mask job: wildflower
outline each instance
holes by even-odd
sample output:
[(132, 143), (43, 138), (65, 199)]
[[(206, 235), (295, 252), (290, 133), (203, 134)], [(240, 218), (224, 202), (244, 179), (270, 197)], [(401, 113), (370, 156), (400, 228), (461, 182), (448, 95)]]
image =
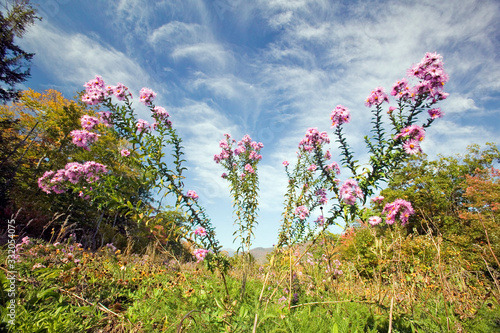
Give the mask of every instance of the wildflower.
[(195, 191), (193, 190), (188, 190), (187, 192), (187, 196), (193, 199), (193, 200), (197, 200), (199, 197)]
[(440, 108), (434, 108), (430, 110), (428, 110), (429, 115), (431, 118), (432, 119), (441, 118), (444, 114), (441, 110)]
[(99, 125), (99, 120), (98, 118), (86, 115), (83, 115), (80, 120), (82, 128), (86, 130), (92, 130), (98, 123)]
[(285, 160), (285, 161), (282, 162), (282, 163), (285, 167), (289, 165), (289, 162)]
[(299, 148), (301, 148), (306, 151), (311, 151), (316, 148), (320, 148), (322, 145), (326, 143), (326, 144), (330, 143), (330, 139), (328, 138), (328, 134), (325, 132), (320, 132), (315, 128), (309, 128), (306, 132), (305, 138), (302, 139), (299, 144)]
[(143, 132), (147, 131), (150, 127), (148, 126), (150, 126), (148, 122), (142, 119), (138, 119), (137, 124), (136, 122), (136, 127), (138, 131)]
[(339, 165), (335, 162), (332, 162), (332, 163), (326, 166), (326, 170), (329, 171), (335, 170), (335, 172), (338, 176), (340, 173), (340, 169)]
[(118, 84), (114, 87), (109, 87), (109, 91), (114, 94), (117, 98), (118, 100), (123, 101), (128, 95), (131, 99), (132, 98), (132, 94), (129, 91), (127, 87), (121, 83), (116, 83)]
[(371, 201), (375, 203), (383, 202), (384, 198), (383, 196), (377, 196), (371, 199)]
[(407, 139), (414, 139), (419, 141), (423, 141), (425, 137), (425, 130), (420, 126), (416, 125), (412, 125), (402, 129), (400, 133), (397, 134), (394, 138), (395, 140), (400, 138)]
[(368, 221), (369, 223), (374, 226), (375, 225), (379, 224), (382, 220), (379, 216), (373, 216), (368, 219)]
[(41, 268), (46, 268), (46, 266), (40, 263), (36, 263), (32, 266), (32, 270), (33, 270)]
[(295, 215), (299, 215), (299, 219), (303, 220), (307, 218), (309, 215), (309, 210), (304, 206), (298, 206), (295, 211)]
[(155, 106), (152, 111), (153, 113), (153, 117), (154, 117), (158, 120), (164, 122), (167, 127), (171, 127), (172, 123), (171, 122), (168, 118), (171, 116), (169, 114), (163, 107), (159, 106)]
[(200, 227), (197, 228), (194, 232), (195, 236), (196, 235), (202, 236), (202, 237), (207, 235), (206, 229), (200, 226)]
[(349, 205), (354, 205), (356, 201), (356, 197), (357, 198), (363, 199), (363, 194), (361, 190), (356, 181), (357, 180), (351, 179), (349, 179), (344, 182), (344, 184), (340, 187), (339, 191), (339, 195), (340, 197), (344, 202), (345, 203)]
[(140, 91), (140, 100), (144, 105), (149, 106), (152, 102), (156, 96), (156, 95), (151, 89), (147, 88), (142, 88)]
[(368, 97), (365, 104), (366, 106), (370, 107), (373, 105), (378, 106), (382, 104), (384, 102), (389, 102), (388, 95), (383, 91), (385, 90), (381, 87), (377, 87), (376, 89), (372, 91), (370, 95)]
[(83, 102), (89, 105), (96, 105), (104, 101), (104, 97), (108, 96), (108, 92), (105, 88), (104, 82), (100, 76), (96, 76), (94, 79), (86, 83), (84, 86), (86, 88), (86, 92), (81, 98)]
[(98, 112), (99, 116), (99, 122), (103, 124), (103, 125), (107, 127), (111, 127), (111, 112), (107, 111), (100, 111), (102, 112)]
[(315, 194), (318, 198), (318, 202), (323, 205), (324, 205), (328, 202), (326, 190), (322, 188), (316, 191)]
[(120, 151), (121, 156), (126, 157), (128, 157), (130, 155), (130, 151), (126, 149), (124, 149)]
[(382, 213), (386, 215), (386, 224), (394, 224), (396, 216), (399, 212), (399, 218), (404, 226), (407, 223), (410, 215), (414, 214), (414, 210), (411, 205), (411, 203), (402, 199), (397, 199), (393, 202), (385, 205)]
[(346, 107), (341, 105), (337, 105), (335, 109), (332, 112), (330, 117), (332, 121), (332, 123), (331, 127), (335, 127), (341, 125), (350, 121), (350, 115), (349, 111)]
[(314, 172), (317, 168), (318, 167), (314, 164), (310, 165), (307, 169), (309, 171)]
[(406, 153), (412, 155), (422, 152), (421, 148), (418, 141), (413, 139), (408, 141), (403, 144), (403, 147)]
[(252, 173), (253, 174), (255, 172), (253, 168), (250, 164), (246, 164), (244, 168), (248, 173)]
[(324, 224), (325, 219), (323, 215), (320, 215), (314, 222), (319, 226), (323, 226)]
[(225, 173), (222, 173), (221, 178), (226, 179), (228, 177), (227, 173), (223, 172)]
[(85, 149), (86, 150), (90, 151), (89, 144), (96, 142), (98, 138), (100, 135), (95, 133), (89, 132), (90, 131), (83, 129), (85, 130), (74, 130), (69, 133), (72, 137), (72, 142), (79, 147), (81, 147)]
[(196, 249), (193, 251), (193, 255), (197, 258), (197, 263), (198, 263), (204, 260), (206, 256), (209, 251), (205, 249)]

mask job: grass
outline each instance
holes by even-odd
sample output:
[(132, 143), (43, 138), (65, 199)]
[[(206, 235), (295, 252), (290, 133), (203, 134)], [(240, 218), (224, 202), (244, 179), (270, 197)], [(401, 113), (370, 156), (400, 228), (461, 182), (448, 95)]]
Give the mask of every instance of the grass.
[[(151, 251), (144, 255), (131, 254), (125, 255), (107, 247), (94, 253), (68, 242), (57, 246), (38, 240), (22, 248), (17, 270), (15, 327), (8, 325), (7, 308), (10, 298), (8, 294), (10, 283), (4, 274), (0, 274), (1, 332), (252, 332), (256, 316), (256, 332), (489, 332), (500, 331), (500, 313), (498, 303), (498, 294), (491, 277), (463, 269), (457, 256), (454, 263), (436, 260), (417, 265), (409, 255), (396, 263), (389, 260), (387, 266), (377, 266), (372, 277), (360, 274), (355, 262), (343, 259), (342, 274), (325, 274), (326, 258), (322, 251), (329, 246), (313, 247), (294, 268), (291, 281), (286, 264), (288, 251), (276, 256), (273, 265), (253, 265), (248, 277), (245, 296), (240, 298), (242, 273), (236, 257), (227, 279), (230, 296), (227, 296), (219, 276), (205, 269), (202, 263), (189, 262), (179, 263), (168, 254)], [(7, 273), (6, 265), (7, 251), (3, 249), (0, 256), (3, 272)], [(402, 267), (411, 262), (413, 271), (405, 272)]]

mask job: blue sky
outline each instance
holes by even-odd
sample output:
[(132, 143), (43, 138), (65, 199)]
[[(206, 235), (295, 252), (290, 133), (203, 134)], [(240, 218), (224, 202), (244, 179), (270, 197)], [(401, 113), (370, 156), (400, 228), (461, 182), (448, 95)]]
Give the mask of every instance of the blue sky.
[[(236, 248), (232, 243), (234, 229), (229, 191), (220, 175), (224, 170), (213, 162), (213, 155), (220, 151), (218, 143), (226, 132), (239, 140), (245, 133), (264, 144), (263, 159), (259, 165), (260, 187), (260, 221), (255, 233), (254, 246), (270, 246), (276, 242), (287, 179), (282, 164), (282, 160), (294, 161), (298, 143), (309, 126), (331, 133), (329, 114), (338, 103), (351, 109), (352, 122), (345, 126), (348, 140), (361, 161), (367, 160), (362, 139), (369, 132), (369, 109), (364, 106), (364, 101), (374, 87), (383, 86), (389, 93), (394, 82), (404, 77), (407, 69), (422, 58), (427, 51), (442, 54), (450, 80), (446, 87), (450, 97), (439, 105), (447, 115), (437, 121), (428, 132), (422, 147), (431, 157), (465, 152), (468, 144), (500, 143), (500, 20), (500, 3), (496, 1), (449, 0), (407, 1), (247, 0), (215, 0), (149, 1), (141, 0), (97, 1), (48, 0), (37, 6), (44, 20), (34, 25), (19, 43), (27, 51), (36, 53), (32, 67), (32, 77), (24, 85), (38, 91), (57, 89), (70, 98), (98, 73), (109, 84), (120, 82), (128, 86), (137, 97), (141, 86), (151, 87), (157, 94), (156, 104), (165, 107), (184, 141), (188, 170), (187, 188), (196, 190), (215, 226), (219, 239), (224, 246)], [(137, 107), (139, 117), (147, 117), (146, 109)], [(332, 152), (335, 159), (337, 150), (334, 142)], [(344, 172), (342, 180), (350, 176)]]

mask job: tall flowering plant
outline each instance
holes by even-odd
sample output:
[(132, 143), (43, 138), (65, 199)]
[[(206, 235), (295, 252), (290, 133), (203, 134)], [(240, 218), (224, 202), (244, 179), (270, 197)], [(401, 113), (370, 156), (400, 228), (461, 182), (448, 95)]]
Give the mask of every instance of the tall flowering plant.
[[(218, 267), (227, 270), (227, 263), (220, 253), (221, 247), (215, 237), (215, 231), (198, 200), (198, 196), (195, 191), (184, 188), (183, 173), (186, 169), (184, 165), (182, 141), (173, 127), (169, 114), (164, 107), (155, 105), (156, 93), (148, 88), (142, 88), (139, 93), (139, 101), (150, 109), (152, 122), (137, 118), (134, 111), (132, 94), (126, 86), (120, 83), (114, 85), (106, 85), (101, 76), (97, 76), (84, 85), (85, 91), (81, 100), (89, 105), (98, 105), (108, 110), (99, 113), (99, 117), (83, 116), (81, 120), (82, 129), (71, 132), (73, 143), (89, 151), (93, 143), (99, 140), (99, 135), (96, 131), (97, 125), (101, 124), (114, 130), (119, 137), (129, 142), (130, 146), (117, 152), (123, 159), (133, 159), (142, 171), (143, 177), (141, 181), (145, 188), (149, 191), (156, 189), (165, 196), (169, 194), (175, 196), (177, 207), (184, 208), (193, 227), (202, 228), (205, 232), (197, 234), (198, 249), (193, 254), (200, 260), (208, 256), (212, 259), (210, 268)], [(100, 184), (103, 188), (102, 198), (103, 205), (112, 204), (132, 210), (137, 208), (126, 202), (115, 193), (120, 184), (119, 178), (112, 175), (107, 175)], [(48, 192), (51, 188), (55, 191), (61, 191), (60, 176), (65, 175), (70, 171), (60, 171), (44, 175), (39, 181), (40, 187)], [(96, 176), (107, 171), (105, 165), (93, 164), (92, 175), (79, 173), (71, 179), (84, 180), (88, 182), (96, 180)], [(96, 191), (89, 193), (84, 193), (90, 186), (81, 186), (82, 195), (93, 200), (97, 200)], [(170, 148), (170, 154), (165, 153)]]
[[(324, 147), (330, 140), (326, 132), (319, 133), (316, 129), (309, 129), (299, 145), (296, 167), (290, 172), (288, 161), (284, 162), (289, 179), (288, 191), (285, 197), (285, 208), (279, 244), (292, 244), (297, 241), (303, 241), (313, 234), (313, 230), (318, 227), (325, 228), (341, 219), (346, 229), (359, 217), (366, 218), (371, 225), (379, 224), (383, 219), (378, 216), (366, 216), (365, 204), (382, 182), (388, 179), (390, 172), (398, 168), (410, 155), (422, 152), (421, 143), (425, 138), (425, 130), (438, 118), (443, 116), (441, 109), (434, 107), (436, 103), (447, 98), (448, 94), (442, 89), (449, 78), (443, 68), (442, 57), (436, 53), (427, 53), (421, 61), (410, 68), (407, 73), (407, 77), (397, 81), (392, 88), (390, 95), (395, 99), (395, 105), (389, 105), (390, 97), (381, 86), (374, 89), (365, 100), (365, 105), (371, 108), (373, 129), (370, 136), (365, 136), (364, 140), (371, 156), (367, 165), (362, 165), (355, 159), (354, 154), (345, 137), (344, 127), (350, 120), (350, 110), (341, 104), (333, 110), (330, 117), (341, 156), (340, 164), (351, 174), (344, 182), (335, 177), (340, 174), (339, 164), (330, 161), (332, 154)], [(410, 203), (398, 198), (395, 202), (385, 204), (383, 212), (387, 224), (393, 224), (398, 217), (403, 225), (408, 222), (408, 217), (414, 213)], [(322, 206), (328, 202), (328, 198), (333, 199), (328, 218), (323, 215), (323, 209), (313, 229), (304, 221), (315, 207)], [(428, 116), (421, 125), (417, 125), (418, 116), (426, 112)], [(384, 123), (389, 120), (390, 130), (386, 129)], [(388, 114), (388, 119), (384, 119), (384, 113)]]
[(242, 298), (245, 291), (246, 278), (250, 259), (250, 248), (254, 229), (257, 224), (258, 196), (259, 183), (258, 180), (257, 165), (262, 158), (259, 151), (264, 147), (261, 142), (252, 141), (250, 135), (245, 135), (240, 141), (236, 142), (229, 134), (225, 134), (225, 139), (220, 141), (219, 146), (222, 149), (220, 153), (214, 156), (214, 161), (223, 166), (226, 171), (221, 176), (228, 181), (231, 194), (233, 198), (233, 203), (235, 219), (235, 223), (239, 228), (232, 234), (241, 241), (237, 252), (242, 251), (245, 265), (241, 294)]

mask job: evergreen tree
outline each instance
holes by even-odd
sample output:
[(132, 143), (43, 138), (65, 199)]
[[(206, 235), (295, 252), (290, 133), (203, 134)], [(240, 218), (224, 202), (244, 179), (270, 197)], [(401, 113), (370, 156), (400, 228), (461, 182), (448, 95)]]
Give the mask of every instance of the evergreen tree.
[(34, 24), (35, 20), (40, 18), (36, 16), (36, 11), (29, 2), (29, 0), (19, 1), (10, 1), (10, 6), (5, 5), (6, 13), (0, 11), (0, 99), (3, 103), (17, 99), (19, 91), (14, 86), (25, 81), (30, 75), (30, 70), (29, 65), (34, 54), (26, 52), (13, 42), (15, 37), (21, 38), (28, 27)]

